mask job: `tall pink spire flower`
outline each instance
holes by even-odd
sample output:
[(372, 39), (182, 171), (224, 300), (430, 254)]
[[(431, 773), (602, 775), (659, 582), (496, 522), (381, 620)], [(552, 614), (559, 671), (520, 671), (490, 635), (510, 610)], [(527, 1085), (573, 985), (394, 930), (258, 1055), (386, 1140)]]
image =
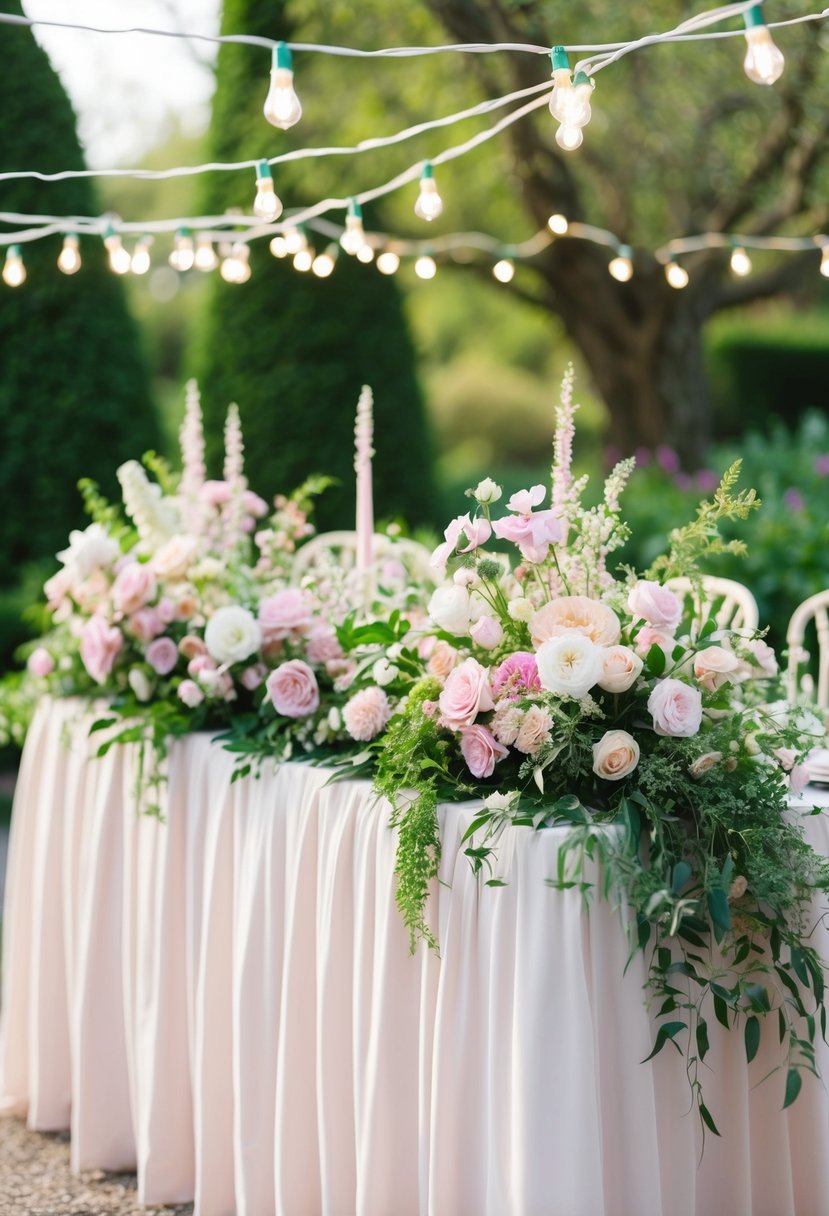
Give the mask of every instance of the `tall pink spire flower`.
[(244, 475), (244, 445), (238, 406), (233, 402), (228, 408), (224, 431), (225, 456), (223, 473), (225, 483), (228, 489), (228, 496), (222, 512), (224, 539), (224, 548), (231, 552), (238, 544), (242, 534), (241, 524), (245, 514), (244, 494), (247, 487), (247, 481)]
[(187, 381), (185, 411), (179, 434), (182, 465), (182, 472), (179, 491), (181, 500), (183, 521), (186, 531), (196, 533), (200, 531), (203, 509), (199, 494), (206, 477), (204, 432), (199, 389), (195, 378)]
[(552, 507), (563, 516), (565, 507), (572, 501), (573, 477), (572, 473), (573, 441), (575, 433), (574, 417), (579, 405), (573, 403), (574, 370), (571, 363), (567, 368), (562, 382), (560, 402), (556, 410), (556, 424), (554, 444), (554, 456), (552, 468)]

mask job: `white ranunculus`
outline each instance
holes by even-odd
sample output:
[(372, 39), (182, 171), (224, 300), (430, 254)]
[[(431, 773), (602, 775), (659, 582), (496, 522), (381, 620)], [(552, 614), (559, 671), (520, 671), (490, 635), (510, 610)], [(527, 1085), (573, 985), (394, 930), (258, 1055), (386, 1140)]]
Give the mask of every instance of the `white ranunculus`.
[(108, 567), (120, 557), (120, 547), (106, 532), (102, 525), (95, 522), (82, 531), (74, 530), (70, 532), (69, 547), (57, 554), (58, 560), (81, 579), (88, 577), (94, 570)]
[(465, 586), (451, 585), (437, 587), (429, 602), (428, 609), (429, 614), (438, 627), (456, 636), (465, 636), (468, 632), (470, 620), (470, 596)]
[(260, 628), (256, 620), (248, 610), (240, 606), (233, 605), (218, 608), (207, 624), (204, 637), (208, 652), (212, 658), (221, 664), (229, 664), (244, 661), (257, 651), (261, 642)]
[(542, 687), (558, 696), (568, 696), (578, 699), (584, 697), (597, 682), (601, 671), (601, 651), (589, 638), (581, 634), (564, 634), (542, 644), (538, 650), (536, 656), (539, 677)]

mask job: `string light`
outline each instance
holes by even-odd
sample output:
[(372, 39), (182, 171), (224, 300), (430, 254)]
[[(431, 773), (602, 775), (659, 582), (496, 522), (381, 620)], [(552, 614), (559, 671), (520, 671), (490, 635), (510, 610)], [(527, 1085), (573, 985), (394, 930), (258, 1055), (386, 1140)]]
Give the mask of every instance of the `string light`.
[(27, 272), (23, 260), (21, 247), (17, 245), (10, 245), (7, 250), (2, 275), (4, 282), (11, 287), (18, 287), (25, 281)]
[(298, 271), (303, 273), (311, 270), (315, 259), (315, 252), (313, 248), (306, 244), (305, 247), (297, 251), (293, 258), (293, 267)]
[(683, 289), (689, 284), (689, 275), (686, 269), (673, 260), (669, 260), (665, 266), (665, 274), (668, 284), (675, 289)]
[(294, 88), (291, 51), (285, 42), (279, 41), (273, 48), (269, 90), (264, 105), (264, 116), (273, 125), (281, 129), (286, 130), (298, 122), (302, 114), (302, 108)]
[(62, 248), (57, 260), (58, 269), (64, 274), (68, 276), (77, 272), (81, 267), (81, 258), (79, 246), (79, 238), (74, 234), (67, 234), (64, 238)]
[(150, 246), (153, 238), (149, 236), (143, 236), (137, 242), (132, 255), (130, 267), (133, 274), (140, 276), (145, 274), (149, 271), (151, 263), (150, 250)]
[(360, 204), (352, 197), (348, 203), (345, 228), (340, 239), (340, 245), (347, 254), (356, 255), (366, 243), (366, 239), (362, 219), (362, 212)]
[(732, 252), (730, 260), (730, 267), (732, 272), (739, 277), (744, 277), (750, 274), (752, 269), (752, 263), (750, 258), (743, 246), (737, 245)]
[(585, 71), (579, 70), (573, 80), (570, 68), (568, 55), (565, 48), (559, 45), (552, 48), (551, 55), (553, 86), (549, 107), (551, 114), (560, 124), (555, 137), (558, 145), (564, 150), (571, 151), (579, 147), (583, 141), (583, 128), (591, 119), (590, 97), (594, 85)]
[(432, 163), (427, 161), (423, 166), (420, 177), (419, 194), (414, 206), (414, 212), (417, 217), (425, 221), (431, 221), (439, 217), (443, 210), (443, 201), (437, 190), (437, 185), (434, 179)]
[(194, 260), (194, 267), (201, 272), (211, 272), (219, 266), (219, 258), (215, 251), (209, 234), (201, 233), (197, 236)]
[(761, 3), (753, 5), (743, 13), (747, 46), (747, 50), (744, 62), (744, 69), (748, 78), (755, 83), (770, 86), (778, 80), (784, 70), (785, 62), (783, 54), (775, 44), (763, 19)]
[(285, 229), (284, 235), (286, 247), (286, 251), (288, 255), (295, 255), (301, 251), (308, 248), (308, 240), (304, 229), (300, 226), (292, 226)]
[(366, 242), (357, 252), (356, 256), (359, 261), (364, 264), (369, 264), (374, 260), (375, 252), (371, 245)]
[(496, 262), (492, 269), (492, 273), (496, 280), (502, 283), (508, 283), (513, 279), (515, 271), (514, 262), (507, 257)]
[(547, 222), (547, 226), (554, 235), (563, 235), (567, 233), (569, 227), (569, 223), (566, 217), (562, 214), (557, 213), (550, 216)]
[(233, 284), (241, 284), (247, 282), (251, 276), (251, 271), (249, 263), (249, 249), (247, 244), (243, 242), (237, 242), (232, 245), (228, 254), (221, 262), (220, 271), (221, 277), (227, 282)]
[(287, 242), (284, 235), (280, 234), (273, 237), (269, 243), (269, 251), (275, 258), (282, 259), (288, 255)]
[(378, 256), (376, 265), (378, 270), (385, 275), (392, 275), (396, 273), (400, 264), (400, 256), (393, 250), (387, 249)]
[(313, 259), (311, 267), (313, 274), (319, 278), (327, 278), (332, 274), (335, 267), (337, 254), (337, 245), (332, 243), (320, 254)]
[(257, 217), (267, 222), (272, 222), (279, 218), (283, 209), (282, 203), (276, 194), (270, 167), (267, 161), (262, 160), (256, 167), (256, 192), (252, 210)]
[(131, 256), (123, 246), (122, 238), (110, 223), (105, 230), (104, 237), (104, 245), (108, 252), (110, 269), (115, 273), (122, 275), (128, 272), (131, 266)]
[(184, 272), (192, 268), (195, 260), (195, 253), (193, 237), (188, 229), (180, 228), (175, 234), (174, 247), (168, 258), (171, 267), (177, 271)]
[(632, 251), (629, 245), (620, 245), (616, 255), (610, 262), (608, 266), (608, 270), (612, 277), (620, 282), (627, 282), (633, 277)]
[(437, 268), (434, 258), (429, 254), (422, 254), (415, 262), (414, 269), (417, 276), (423, 280), (430, 280), (435, 277)]

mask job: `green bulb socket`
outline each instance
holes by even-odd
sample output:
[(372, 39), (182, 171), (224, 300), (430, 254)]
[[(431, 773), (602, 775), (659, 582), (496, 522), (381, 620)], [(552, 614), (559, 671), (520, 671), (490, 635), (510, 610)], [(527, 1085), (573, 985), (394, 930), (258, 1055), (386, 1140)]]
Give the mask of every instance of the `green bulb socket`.
[(765, 25), (762, 9), (762, 5), (758, 3), (754, 5), (743, 13), (745, 25), (747, 29), (759, 27)]
[(108, 223), (103, 234), (103, 238), (105, 241), (109, 238), (117, 235), (113, 225)]
[(630, 260), (633, 258), (633, 250), (629, 245), (623, 244), (618, 246), (616, 253), (616, 256)]
[(274, 44), (272, 56), (272, 70), (292, 70), (292, 54), (290, 48), (283, 40)]
[(348, 216), (351, 218), (357, 218), (362, 219), (362, 212), (360, 204), (354, 198), (350, 198), (348, 205)]
[(568, 55), (564, 46), (559, 45), (552, 48), (551, 55), (552, 71), (563, 70), (569, 70), (570, 65)]
[(423, 166), (421, 173), (421, 179), (431, 179), (433, 176), (433, 170), (431, 162), (426, 161)]
[(256, 168), (256, 172), (257, 180), (272, 180), (272, 175), (270, 166), (267, 161), (264, 160), (259, 162)]
[(582, 70), (581, 70), (576, 73), (573, 82), (574, 86), (585, 85), (592, 85), (592, 81), (588, 74)]
[(19, 244), (15, 244), (8, 247), (6, 257), (6, 261), (16, 258), (22, 258), (22, 249)]

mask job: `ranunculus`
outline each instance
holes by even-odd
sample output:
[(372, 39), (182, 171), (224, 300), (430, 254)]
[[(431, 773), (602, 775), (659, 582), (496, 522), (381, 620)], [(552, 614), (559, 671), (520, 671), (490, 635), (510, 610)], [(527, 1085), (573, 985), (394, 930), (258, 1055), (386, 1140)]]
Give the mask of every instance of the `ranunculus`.
[(54, 660), (50, 653), (43, 647), (37, 647), (29, 656), (27, 662), (27, 669), (33, 676), (42, 678), (47, 676), (54, 670), (55, 664)]
[(653, 645), (659, 645), (666, 657), (670, 658), (676, 645), (676, 640), (671, 632), (651, 626), (645, 625), (639, 631), (636, 638), (636, 650), (643, 657), (647, 655)]
[(179, 697), (186, 706), (190, 708), (194, 708), (204, 700), (204, 694), (197, 684), (192, 679), (186, 679), (179, 684), (177, 692)]
[(431, 596), (428, 607), (429, 614), (438, 627), (454, 635), (461, 636), (468, 634), (470, 615), (470, 595), (465, 587), (452, 585), (438, 587)]
[(80, 652), (82, 661), (91, 678), (100, 684), (104, 683), (111, 671), (115, 658), (124, 645), (124, 639), (120, 630), (112, 626), (100, 615), (94, 615), (83, 626), (80, 639)]
[(539, 705), (532, 705), (524, 714), (520, 728), (514, 742), (515, 749), (525, 754), (535, 755), (544, 743), (549, 740), (552, 726), (552, 719), (548, 711)]
[(57, 557), (59, 561), (81, 579), (86, 578), (95, 568), (106, 568), (116, 561), (120, 554), (119, 545), (106, 532), (102, 525), (93, 522), (84, 531), (74, 530), (70, 532), (68, 548), (58, 553)]
[(433, 647), (427, 665), (429, 673), (443, 682), (457, 664), (460, 653), (448, 643), (439, 638)]
[(674, 633), (682, 617), (682, 603), (671, 590), (656, 582), (641, 580), (630, 591), (628, 598), (628, 608), (634, 617), (643, 619), (650, 625)]
[(175, 642), (170, 637), (158, 637), (148, 645), (145, 657), (150, 666), (160, 675), (164, 676), (169, 674), (175, 667), (178, 659), (178, 648)]
[(493, 696), (496, 700), (504, 696), (516, 699), (530, 693), (541, 691), (535, 654), (529, 652), (519, 651), (507, 657), (491, 674)]
[(600, 740), (593, 745), (593, 772), (602, 779), (611, 781), (621, 780), (632, 772), (638, 764), (640, 753), (639, 743), (626, 731), (618, 729), (606, 732)]
[(346, 704), (343, 709), (343, 719), (346, 729), (353, 739), (360, 741), (368, 741), (376, 737), (383, 730), (391, 715), (391, 708), (385, 691), (377, 686), (371, 686), (356, 693)]
[(307, 717), (315, 712), (320, 703), (319, 688), (313, 671), (303, 660), (291, 660), (282, 664), (269, 675), (266, 682), (267, 692), (277, 712), (284, 716), (294, 718)]
[(643, 660), (628, 647), (620, 645), (603, 648), (601, 655), (601, 673), (597, 682), (603, 690), (613, 693), (621, 693), (629, 690), (635, 683), (643, 667)]
[(558, 696), (568, 696), (578, 699), (583, 698), (596, 683), (601, 672), (600, 651), (586, 635), (576, 633), (556, 637), (543, 643), (538, 650), (536, 655), (539, 677), (542, 687)]
[(702, 719), (702, 701), (700, 691), (675, 678), (666, 678), (657, 682), (648, 699), (648, 710), (652, 716), (655, 732), (663, 736), (678, 737), (691, 737), (699, 731)]
[(736, 655), (732, 652), (718, 646), (712, 646), (698, 652), (694, 657), (693, 666), (694, 674), (700, 685), (708, 692), (714, 692), (727, 682), (731, 681), (740, 666), (740, 662)]
[(494, 703), (489, 684), (488, 671), (474, 659), (469, 658), (450, 672), (439, 698), (439, 705), (444, 722), (449, 727), (456, 730), (473, 723), (478, 713), (494, 709)]
[(477, 645), (485, 649), (495, 649), (503, 639), (503, 630), (499, 622), (493, 617), (484, 616), (475, 622), (469, 629), (470, 636)]
[(472, 776), (481, 779), (492, 775), (496, 763), (508, 755), (508, 749), (498, 742), (487, 727), (479, 725), (471, 725), (462, 730), (461, 743), (461, 752)]
[(530, 622), (531, 639), (536, 648), (553, 637), (576, 633), (586, 635), (596, 646), (612, 646), (618, 643), (621, 633), (620, 622), (615, 612), (603, 602), (584, 596), (562, 596), (546, 604), (535, 614)]
[(156, 588), (155, 573), (149, 564), (135, 561), (127, 564), (121, 568), (112, 587), (112, 598), (115, 609), (126, 615), (132, 614), (145, 605), (153, 598)]
[(159, 548), (153, 558), (152, 564), (157, 574), (163, 578), (176, 580), (183, 577), (196, 555), (198, 544), (196, 538), (190, 535), (175, 535)]
[(261, 642), (261, 632), (258, 623), (248, 610), (238, 605), (231, 605), (217, 609), (206, 625), (204, 640), (210, 655), (220, 663), (229, 664), (243, 661), (259, 649)]
[(719, 751), (711, 751), (703, 754), (697, 757), (689, 766), (689, 775), (694, 778), (698, 778), (722, 761), (724, 755)]
[(313, 618), (312, 607), (305, 593), (299, 589), (289, 587), (260, 602), (258, 617), (263, 639), (266, 643), (287, 638), (292, 634), (303, 633), (310, 625)]

